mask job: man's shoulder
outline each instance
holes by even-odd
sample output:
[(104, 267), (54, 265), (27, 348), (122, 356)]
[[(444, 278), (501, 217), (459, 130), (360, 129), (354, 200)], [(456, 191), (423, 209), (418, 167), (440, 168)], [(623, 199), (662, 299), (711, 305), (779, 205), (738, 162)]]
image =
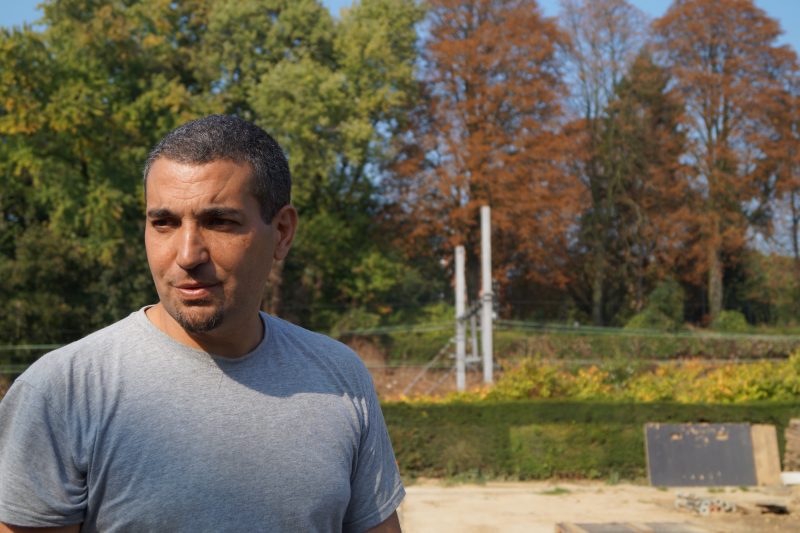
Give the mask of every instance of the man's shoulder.
[(103, 360), (110, 354), (119, 350), (121, 346), (129, 344), (131, 339), (136, 338), (136, 312), (118, 321), (89, 334), (82, 338), (60, 347), (45, 354), (34, 362), (18, 379), (35, 386), (46, 387), (54, 381), (60, 381), (73, 374), (83, 368), (94, 366), (98, 360)]
[(345, 344), (324, 334), (310, 330), (280, 318), (271, 315), (263, 314), (270, 326), (271, 332), (276, 335), (276, 339), (280, 342), (290, 342), (296, 344), (323, 348), (337, 356), (359, 358), (352, 349)]
[(294, 351), (310, 357), (325, 359), (335, 364), (348, 366), (359, 372), (366, 372), (366, 368), (361, 359), (349, 346), (324, 334), (312, 331), (282, 319), (269, 315), (264, 315), (268, 321), (270, 333), (274, 336), (274, 341), (280, 346), (292, 347)]

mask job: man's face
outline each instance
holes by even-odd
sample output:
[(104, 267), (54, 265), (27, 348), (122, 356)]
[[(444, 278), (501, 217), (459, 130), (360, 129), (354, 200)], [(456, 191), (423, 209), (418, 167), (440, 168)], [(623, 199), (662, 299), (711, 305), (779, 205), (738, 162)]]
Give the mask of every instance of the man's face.
[(253, 320), (260, 306), (260, 300), (273, 259), (282, 259), (288, 251), (280, 232), (261, 218), (260, 205), (251, 191), (251, 169), (249, 165), (222, 160), (200, 165), (185, 164), (162, 158), (153, 163), (147, 178), (145, 244), (149, 264), (161, 304), (170, 316), (189, 333), (210, 332), (225, 322), (243, 324)]

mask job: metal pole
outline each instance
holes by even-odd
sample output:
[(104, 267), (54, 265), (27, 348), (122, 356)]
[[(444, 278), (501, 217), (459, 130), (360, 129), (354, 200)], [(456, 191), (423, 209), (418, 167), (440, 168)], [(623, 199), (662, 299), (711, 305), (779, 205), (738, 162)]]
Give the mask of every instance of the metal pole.
[(481, 335), (483, 358), (483, 382), (490, 385), (493, 381), (493, 339), (492, 335), (493, 307), (491, 264), (491, 233), (490, 206), (481, 206), (481, 262), (482, 284), (481, 296), (482, 300)]
[(455, 252), (455, 292), (456, 314), (456, 371), (457, 391), (465, 391), (466, 337), (466, 322), (464, 317), (466, 308), (465, 254), (465, 250), (463, 246), (457, 246)]

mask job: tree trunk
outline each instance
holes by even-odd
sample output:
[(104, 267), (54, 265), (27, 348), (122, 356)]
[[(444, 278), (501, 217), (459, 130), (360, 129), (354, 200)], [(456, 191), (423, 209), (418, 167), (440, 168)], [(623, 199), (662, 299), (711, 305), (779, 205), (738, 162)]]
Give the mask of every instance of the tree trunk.
[(598, 326), (604, 325), (603, 306), (604, 308), (603, 289), (605, 278), (605, 263), (604, 252), (601, 245), (595, 249), (592, 285), (592, 319), (593, 325)]
[(711, 322), (717, 319), (722, 310), (723, 304), (723, 278), (722, 265), (719, 256), (719, 247), (715, 239), (714, 238), (709, 246), (708, 292), (709, 312)]
[(800, 212), (798, 212), (797, 197), (797, 191), (793, 189), (790, 193), (791, 217), (792, 223), (791, 235), (795, 265), (796, 269), (800, 263), (800, 244), (798, 241), (798, 233), (800, 229)]

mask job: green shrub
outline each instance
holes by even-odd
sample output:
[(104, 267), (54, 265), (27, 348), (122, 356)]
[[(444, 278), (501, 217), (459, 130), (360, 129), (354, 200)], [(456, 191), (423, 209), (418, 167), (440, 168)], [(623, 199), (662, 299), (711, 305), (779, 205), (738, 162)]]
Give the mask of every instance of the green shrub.
[(521, 479), (564, 477), (573, 478), (642, 479), (646, 474), (643, 427), (646, 422), (679, 423), (697, 422), (771, 424), (776, 426), (781, 456), (785, 445), (784, 430), (790, 419), (800, 415), (800, 401), (732, 405), (566, 401), (551, 400), (500, 402), (485, 401), (469, 403), (457, 402), (444, 404), (406, 403), (384, 403), (383, 410), (403, 477), (475, 477)]
[(661, 330), (668, 331), (677, 329), (675, 322), (671, 319), (657, 310), (648, 308), (632, 317), (625, 325), (625, 329), (632, 330)]
[(488, 394), (490, 399), (517, 399), (563, 397), (569, 394), (570, 389), (563, 373), (556, 366), (543, 363), (539, 360), (531, 358), (524, 360), (512, 371), (506, 373)]
[(624, 329), (641, 330), (653, 330), (676, 331), (680, 329), (683, 323), (684, 292), (679, 283), (674, 280), (670, 279), (660, 283), (649, 296), (647, 304), (643, 310), (630, 319)]
[(641, 477), (642, 473), (636, 456), (641, 454), (643, 449), (643, 431), (639, 428), (622, 424), (532, 424), (510, 428), (509, 441), (511, 461), (514, 467), (514, 477), (521, 479), (538, 479), (555, 477), (588, 478), (608, 477), (613, 474), (623, 473), (627, 477)]
[(716, 319), (711, 323), (711, 328), (717, 331), (732, 333), (745, 333), (750, 330), (745, 317), (740, 311), (728, 310), (726, 311), (722, 311)]
[(603, 367), (594, 365), (571, 367), (564, 364), (550, 363), (534, 358), (525, 359), (506, 371), (486, 395), (490, 400), (514, 400), (540, 398), (584, 399), (649, 402), (654, 401), (673, 401), (685, 403), (739, 403), (763, 400), (791, 400), (800, 396), (800, 351), (785, 361), (761, 361), (746, 363), (709, 364), (698, 359), (652, 365), (620, 367), (616, 364)]
[(339, 337), (344, 336), (355, 330), (374, 328), (380, 324), (381, 319), (380, 315), (370, 312), (363, 308), (360, 307), (351, 309), (339, 316), (331, 329), (330, 334), (335, 337)]

